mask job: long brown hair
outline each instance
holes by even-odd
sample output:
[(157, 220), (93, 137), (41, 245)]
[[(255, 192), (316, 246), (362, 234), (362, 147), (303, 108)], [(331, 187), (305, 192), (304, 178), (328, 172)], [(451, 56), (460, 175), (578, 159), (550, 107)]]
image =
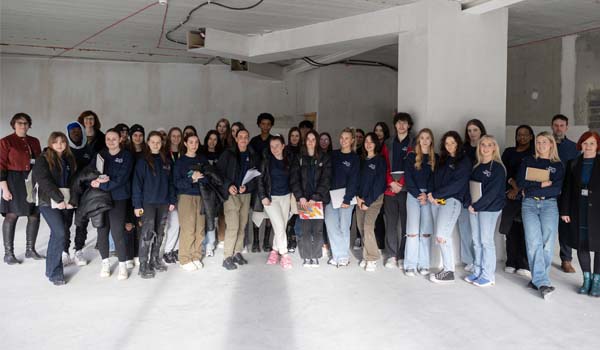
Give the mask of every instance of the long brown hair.
[(422, 159), (424, 154), (420, 144), (420, 136), (423, 134), (428, 134), (431, 139), (431, 143), (428, 151), (429, 157), (428, 165), (430, 165), (432, 171), (435, 170), (435, 155), (434, 140), (434, 136), (432, 132), (429, 128), (425, 128), (420, 130), (416, 137), (415, 148), (415, 167), (417, 170), (421, 170), (422, 163)]
[(69, 146), (67, 137), (64, 133), (57, 131), (53, 131), (50, 135), (48, 139), (47, 149), (46, 150), (44, 156), (48, 164), (50, 171), (57, 167), (59, 168), (61, 173), (63, 172), (62, 166), (62, 162), (57, 152), (53, 150), (52, 146), (56, 141), (57, 139), (61, 139), (66, 144), (66, 148), (63, 152), (63, 157), (65, 157), (71, 168), (72, 174), (76, 171), (76, 163), (75, 158)]
[[(157, 174), (156, 172), (153, 155), (147, 142), (145, 142), (143, 147), (143, 158), (147, 163), (151, 170), (153, 175)], [(168, 164), (165, 152), (165, 146), (162, 144), (159, 153), (159, 155), (163, 164)], [(147, 135), (146, 141), (149, 141), (151, 137), (156, 136), (162, 139), (161, 133), (157, 131), (152, 131)]]
[(165, 145), (165, 152), (171, 152), (171, 136), (173, 132), (177, 131), (180, 133), (181, 139), (179, 144), (177, 147), (180, 155), (186, 151), (184, 151), (183, 140), (183, 134), (182, 130), (178, 127), (173, 127), (171, 128), (170, 128), (167, 135), (167, 139)]

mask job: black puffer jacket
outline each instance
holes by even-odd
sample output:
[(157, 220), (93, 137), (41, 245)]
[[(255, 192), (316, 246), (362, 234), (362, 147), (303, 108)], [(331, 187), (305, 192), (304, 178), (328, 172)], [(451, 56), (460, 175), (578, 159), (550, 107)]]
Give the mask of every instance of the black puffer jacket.
[(217, 216), (218, 218), (219, 209), (225, 200), (225, 196), (223, 192), (223, 180), (213, 165), (207, 164), (201, 164), (196, 168), (192, 166), (192, 170), (197, 170), (201, 172), (207, 180), (207, 183), (201, 182), (199, 184), (200, 191), (203, 201), (202, 211), (205, 216), (206, 226), (206, 231), (211, 231), (215, 229), (214, 221)]
[[(298, 201), (302, 198), (306, 198), (306, 200), (322, 201), (324, 205), (330, 203), (330, 196), (329, 192), (332, 173), (330, 158), (329, 154), (321, 153), (319, 159), (315, 159), (305, 155), (298, 155), (292, 163), (290, 171), (290, 186), (295, 197)], [(315, 167), (314, 186), (314, 190), (312, 196), (308, 196), (308, 170), (311, 161)]]
[(104, 227), (104, 213), (113, 208), (112, 199), (110, 193), (90, 186), (89, 183), (93, 180), (97, 179), (100, 174), (95, 168), (88, 166), (80, 171), (76, 176), (71, 185), (71, 197), (70, 204), (76, 207), (75, 216), (75, 222), (77, 226), (85, 225), (88, 217), (95, 228)]

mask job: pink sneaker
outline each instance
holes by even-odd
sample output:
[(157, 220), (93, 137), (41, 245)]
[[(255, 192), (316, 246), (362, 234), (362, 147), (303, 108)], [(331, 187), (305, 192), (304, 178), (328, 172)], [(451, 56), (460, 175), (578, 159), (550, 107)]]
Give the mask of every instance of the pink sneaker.
[(292, 264), (291, 257), (288, 255), (290, 254), (286, 254), (281, 257), (280, 264), (283, 269), (290, 269), (292, 268)]
[(279, 259), (279, 254), (277, 251), (273, 250), (270, 251), (266, 264), (270, 265), (274, 265), (278, 263)]

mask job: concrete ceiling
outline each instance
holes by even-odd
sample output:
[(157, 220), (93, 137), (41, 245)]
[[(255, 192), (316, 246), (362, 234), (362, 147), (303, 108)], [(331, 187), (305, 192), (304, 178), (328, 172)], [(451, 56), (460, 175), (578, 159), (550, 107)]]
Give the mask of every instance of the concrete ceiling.
[[(202, 0), (169, 0), (169, 6), (158, 5), (156, 0), (0, 0), (0, 49), (2, 55), (30, 55), (48, 57), (63, 57), (133, 61), (207, 63), (209, 58), (201, 55), (188, 53), (184, 46), (167, 41), (161, 33), (163, 29), (168, 30), (181, 22), (192, 8), (200, 4)], [(419, 0), (266, 0), (257, 7), (246, 11), (232, 11), (212, 5), (206, 6), (197, 11), (186, 26), (172, 35), (178, 40), (185, 41), (185, 31), (203, 26), (243, 34), (259, 34), (269, 31), (292, 28), (338, 18), (350, 16), (414, 2)], [(600, 0), (526, 0), (510, 8), (509, 27), (509, 46), (518, 45), (559, 35), (600, 27)], [(395, 54), (394, 48), (386, 47), (370, 55), (386, 61)], [(254, 4), (257, 0), (218, 0), (222, 3), (232, 6), (246, 6)], [(148, 6), (145, 10), (109, 28), (113, 24)], [(67, 50), (104, 29), (104, 31), (71, 50)]]

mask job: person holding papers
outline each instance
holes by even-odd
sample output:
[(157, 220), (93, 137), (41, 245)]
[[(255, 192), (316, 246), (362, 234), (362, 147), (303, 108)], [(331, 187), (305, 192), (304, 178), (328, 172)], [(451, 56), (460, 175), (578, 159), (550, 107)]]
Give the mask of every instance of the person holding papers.
[(406, 275), (412, 277), (418, 272), (422, 275), (428, 275), (430, 266), (430, 238), (433, 233), (433, 220), (431, 204), (427, 199), (427, 194), (433, 191), (433, 174), (438, 164), (438, 158), (434, 151), (434, 139), (433, 132), (426, 128), (417, 133), (415, 150), (407, 155), (405, 170), (405, 183), (407, 191), (407, 216), (404, 270)]
[[(329, 154), (321, 152), (317, 144), (320, 135), (314, 130), (309, 130), (306, 135), (305, 141), (300, 154), (293, 163), (290, 176), (290, 184), (294, 195), (298, 202), (299, 211), (303, 210), (308, 211), (317, 204), (326, 205), (330, 202), (330, 196), (329, 191), (331, 175), (331, 166)], [(299, 249), (301, 258), (304, 259), (303, 266), (308, 267), (318, 267), (319, 263), (318, 259), (322, 257), (323, 233), (323, 218), (304, 218), (300, 216), (302, 231), (302, 235), (299, 242)]]
[(206, 224), (203, 206), (206, 205), (205, 198), (201, 198), (200, 183), (208, 181), (204, 173), (200, 171), (202, 165), (208, 164), (208, 161), (204, 155), (198, 152), (200, 145), (199, 137), (194, 134), (189, 134), (184, 137), (184, 144), (186, 151), (175, 163), (173, 171), (173, 181), (178, 193), (178, 204), (177, 204), (180, 227), (179, 252), (178, 256), (180, 265), (185, 271), (194, 271), (204, 267), (201, 261), (202, 253), (202, 243), (205, 237), (205, 224)]
[[(583, 151), (581, 155), (568, 163), (564, 184), (560, 200), (560, 211), (562, 220), (571, 224), (569, 234), (569, 246), (577, 247), (577, 253), (580, 266), (583, 272), (583, 285), (578, 289), (578, 294), (588, 294), (594, 297), (600, 297), (600, 222), (597, 208), (600, 204), (600, 187), (600, 157), (598, 153), (600, 141), (600, 135), (594, 131), (587, 131), (582, 135), (577, 143), (577, 149)], [(594, 273), (592, 276), (591, 252), (594, 252)]]
[(102, 175), (91, 182), (91, 187), (110, 193), (114, 206), (105, 215), (103, 226), (98, 228), (97, 244), (102, 258), (101, 277), (110, 277), (109, 242), (109, 233), (113, 236), (119, 262), (118, 279), (123, 280), (128, 279), (128, 272), (126, 264), (127, 257), (124, 236), (125, 221), (127, 212), (127, 203), (131, 195), (131, 174), (133, 166), (133, 155), (127, 150), (121, 148), (119, 132), (114, 129), (108, 129), (105, 134), (105, 140), (106, 148), (98, 153), (89, 166), (97, 169)]
[(226, 225), (224, 248), (224, 256), (223, 267), (229, 270), (237, 269), (237, 265), (248, 264), (247, 260), (241, 255), (244, 243), (244, 234), (249, 214), (251, 194), (256, 186), (256, 178), (252, 178), (249, 182), (246, 176), (249, 171), (256, 174), (259, 163), (258, 155), (249, 147), (249, 131), (241, 127), (235, 136), (236, 146), (225, 150), (217, 162), (217, 169), (223, 178), (223, 190), (225, 197), (224, 210)]
[(136, 164), (132, 185), (132, 201), (134, 209), (134, 215), (142, 221), (139, 250), (140, 265), (139, 272), (142, 278), (153, 278), (156, 271), (162, 272), (168, 270), (160, 257), (160, 250), (165, 234), (165, 228), (169, 211), (175, 210), (176, 199), (171, 177), (171, 161), (167, 157), (162, 146), (162, 137), (158, 131), (152, 131), (148, 136), (143, 156)]
[(349, 262), (350, 230), (353, 210), (359, 182), (358, 176), (360, 167), (360, 158), (354, 151), (355, 138), (353, 129), (346, 128), (341, 131), (339, 142), (341, 148), (331, 152), (332, 175), (331, 192), (332, 199), (338, 195), (343, 196), (341, 203), (337, 203), (332, 200), (325, 208), (325, 222), (331, 249), (332, 256), (328, 263), (337, 267), (342, 266), (347, 266)]
[(559, 158), (555, 138), (549, 132), (541, 132), (536, 136), (535, 155), (524, 158), (517, 176), (518, 185), (523, 194), (522, 211), (528, 260), (531, 269), (532, 279), (529, 286), (540, 291), (542, 298), (547, 299), (555, 289), (551, 284), (549, 277), (549, 273), (554, 252), (554, 247), (557, 237), (559, 216), (557, 203), (557, 199), (560, 194), (564, 175), (564, 168)]
[(470, 182), (471, 192), (471, 203), (468, 209), (470, 213), (470, 223), (473, 241), (474, 267), (472, 273), (465, 277), (466, 281), (480, 287), (495, 285), (496, 253), (494, 239), (494, 235), (497, 222), (504, 205), (506, 172), (501, 160), (498, 143), (493, 136), (485, 135), (479, 140), (476, 151), (477, 162), (471, 174)]
[(443, 270), (430, 275), (430, 280), (435, 283), (454, 283), (454, 253), (452, 241), (452, 235), (464, 201), (468, 197), (469, 179), (472, 165), (469, 159), (463, 152), (463, 144), (458, 133), (454, 131), (448, 131), (442, 137), (440, 147), (441, 148), (439, 166), (434, 170), (433, 191), (428, 194), (428, 199), (432, 206), (432, 213), (434, 218), (436, 242), (440, 248), (443, 264)]
[(380, 257), (375, 235), (375, 222), (383, 204), (383, 199), (386, 186), (387, 164), (385, 159), (381, 154), (382, 145), (379, 141), (375, 133), (369, 133), (365, 136), (364, 145), (365, 152), (360, 167), (360, 182), (357, 197), (357, 226), (362, 233), (364, 241), (363, 250), (363, 258), (360, 264), (366, 271), (371, 272), (375, 271), (377, 262)]
[(63, 271), (62, 256), (66, 233), (71, 225), (73, 214), (73, 206), (69, 204), (70, 194), (69, 187), (77, 166), (75, 158), (69, 148), (66, 135), (61, 132), (52, 132), (48, 139), (48, 147), (38, 158), (32, 174), (34, 182), (38, 185), (38, 200), (40, 212), (50, 227), (50, 235), (47, 252), (46, 263), (46, 277), (55, 285), (65, 285), (65, 280)]
[(285, 149), (286, 148), (284, 138), (279, 135), (271, 136), (269, 150), (266, 150), (264, 158), (261, 165), (261, 176), (257, 180), (258, 187), (257, 192), (258, 198), (261, 202), (265, 212), (272, 223), (273, 231), (273, 245), (268, 257), (267, 264), (272, 265), (280, 263), (283, 269), (288, 269), (292, 267), (291, 257), (288, 254), (288, 247), (286, 231), (286, 227), (290, 211), (290, 191), (289, 178), (290, 174), (289, 170), (290, 166)]

